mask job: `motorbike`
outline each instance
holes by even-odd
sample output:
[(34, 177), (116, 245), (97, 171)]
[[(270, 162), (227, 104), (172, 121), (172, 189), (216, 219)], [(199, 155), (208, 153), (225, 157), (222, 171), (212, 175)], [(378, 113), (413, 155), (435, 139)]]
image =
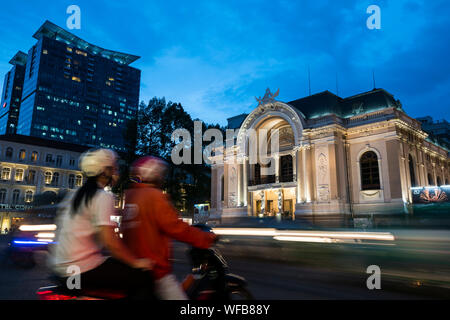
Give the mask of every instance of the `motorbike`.
[[(192, 268), (190, 274), (188, 274), (182, 283), (182, 286), (190, 300), (210, 301), (243, 300), (252, 300), (253, 296), (247, 287), (247, 281), (243, 277), (230, 273), (228, 264), (223, 256), (217, 247), (212, 247), (208, 249), (202, 249), (191, 247), (188, 251), (188, 255), (190, 259)], [(125, 293), (117, 290), (69, 290), (63, 285), (51, 285), (53, 286), (42, 287), (38, 289), (37, 293), (39, 300), (103, 300), (126, 299)], [(194, 225), (206, 232), (211, 232), (211, 228), (204, 225)]]

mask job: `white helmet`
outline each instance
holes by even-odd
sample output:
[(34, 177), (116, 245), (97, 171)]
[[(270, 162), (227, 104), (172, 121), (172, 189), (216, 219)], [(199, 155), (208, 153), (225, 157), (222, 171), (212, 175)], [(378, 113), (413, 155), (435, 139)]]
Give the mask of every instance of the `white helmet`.
[(139, 178), (141, 182), (154, 183), (162, 183), (167, 170), (168, 166), (167, 162), (159, 158), (151, 156), (144, 156), (135, 161), (132, 165), (130, 172), (132, 176)]
[(102, 173), (106, 167), (112, 167), (116, 165), (117, 155), (113, 150), (107, 149), (98, 149), (94, 150), (89, 150), (83, 153), (80, 157), (79, 162), (79, 166), (81, 170), (85, 173), (87, 177), (93, 177), (98, 175)]

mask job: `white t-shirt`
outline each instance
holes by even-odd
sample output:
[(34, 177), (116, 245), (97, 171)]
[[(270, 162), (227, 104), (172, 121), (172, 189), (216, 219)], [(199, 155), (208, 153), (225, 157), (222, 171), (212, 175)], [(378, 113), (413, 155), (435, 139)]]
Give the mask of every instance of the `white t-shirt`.
[(68, 267), (72, 265), (78, 266), (81, 272), (85, 272), (95, 268), (104, 262), (108, 257), (101, 253), (104, 249), (98, 240), (98, 231), (100, 226), (115, 226), (110, 217), (114, 212), (114, 198), (112, 194), (99, 189), (86, 208), (83, 200), (76, 214), (72, 214), (72, 202), (74, 194), (68, 195), (61, 205), (62, 209), (57, 220), (57, 230), (56, 243), (51, 250), (50, 259), (50, 267), (58, 274), (64, 277), (72, 275), (72, 271), (68, 273)]

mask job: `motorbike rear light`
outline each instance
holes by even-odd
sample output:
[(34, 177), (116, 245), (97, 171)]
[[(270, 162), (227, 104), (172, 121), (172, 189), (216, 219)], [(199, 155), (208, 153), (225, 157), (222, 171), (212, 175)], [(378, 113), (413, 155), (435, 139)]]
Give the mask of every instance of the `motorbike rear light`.
[(73, 296), (56, 293), (50, 290), (46, 290), (46, 291), (37, 292), (38, 295), (40, 300), (71, 300), (76, 298)]

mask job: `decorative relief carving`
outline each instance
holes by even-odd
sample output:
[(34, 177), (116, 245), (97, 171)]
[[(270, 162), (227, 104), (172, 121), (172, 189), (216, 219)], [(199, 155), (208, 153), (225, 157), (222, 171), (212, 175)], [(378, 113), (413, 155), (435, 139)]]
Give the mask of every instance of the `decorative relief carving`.
[(320, 202), (328, 202), (330, 197), (329, 196), (329, 186), (327, 185), (320, 185), (318, 188), (318, 197)]
[(228, 207), (236, 207), (237, 205), (237, 198), (235, 192), (230, 192), (228, 196)]
[(319, 181), (319, 185), (323, 184), (327, 184), (327, 178), (326, 180), (327, 174), (327, 157), (322, 153), (321, 153), (318, 158), (318, 169)]

